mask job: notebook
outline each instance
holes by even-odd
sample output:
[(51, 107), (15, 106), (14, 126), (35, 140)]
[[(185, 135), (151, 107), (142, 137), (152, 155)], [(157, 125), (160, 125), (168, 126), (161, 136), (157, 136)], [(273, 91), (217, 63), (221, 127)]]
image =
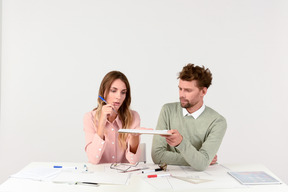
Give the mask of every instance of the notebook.
[(280, 184), (282, 183), (273, 177), (267, 174), (266, 172), (262, 171), (248, 171), (246, 172), (228, 172), (228, 174), (229, 174), (241, 183), (241, 184), (246, 185), (253, 185), (270, 184)]

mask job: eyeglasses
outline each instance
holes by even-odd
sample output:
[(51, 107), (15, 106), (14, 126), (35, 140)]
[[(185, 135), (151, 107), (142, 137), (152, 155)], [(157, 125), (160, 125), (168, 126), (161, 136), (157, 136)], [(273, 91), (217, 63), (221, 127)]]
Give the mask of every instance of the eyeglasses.
[(167, 169), (167, 164), (165, 163), (159, 163), (158, 165), (160, 169), (164, 170), (165, 172)]
[(141, 170), (145, 169), (149, 169), (148, 168), (146, 165), (146, 164), (141, 165), (138, 161), (136, 164), (122, 163), (113, 163), (110, 165), (110, 169), (114, 169), (122, 172), (128, 172)]

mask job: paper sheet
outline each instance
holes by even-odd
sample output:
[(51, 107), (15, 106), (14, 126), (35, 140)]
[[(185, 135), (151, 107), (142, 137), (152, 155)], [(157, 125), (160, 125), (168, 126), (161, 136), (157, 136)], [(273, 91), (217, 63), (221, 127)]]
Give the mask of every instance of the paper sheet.
[(33, 168), (25, 170), (25, 169), (20, 171), (17, 173), (10, 176), (10, 177), (15, 178), (25, 179), (29, 179), (43, 181), (49, 180), (53, 177), (60, 173), (61, 171), (62, 170), (52, 168), (42, 167), (36, 167), (38, 168)]
[(176, 190), (174, 187), (177, 186), (177, 190), (199, 189), (203, 188), (204, 189), (239, 188), (245, 187), (238, 182), (234, 180), (231, 176), (227, 174), (227, 169), (218, 164), (207, 168), (207, 170), (202, 172), (196, 171), (192, 168), (188, 166), (176, 166), (168, 165), (167, 169), (167, 173), (169, 173), (173, 176), (169, 177), (147, 178), (147, 176), (143, 176), (144, 180), (155, 188), (159, 190)]
[(119, 173), (113, 172), (115, 173), (107, 172), (84, 173), (82, 172), (61, 172), (58, 176), (53, 179), (52, 181), (56, 183), (68, 183), (87, 182), (105, 184), (127, 184), (130, 178), (130, 174), (124, 173)]

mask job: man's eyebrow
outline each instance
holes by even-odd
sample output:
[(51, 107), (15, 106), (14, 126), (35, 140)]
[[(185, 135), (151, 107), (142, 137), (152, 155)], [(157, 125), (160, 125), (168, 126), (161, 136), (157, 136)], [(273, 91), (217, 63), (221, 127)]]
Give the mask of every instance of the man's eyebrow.
[(192, 90), (192, 88), (185, 88), (178, 86), (178, 88), (188, 90)]
[(190, 92), (194, 90), (191, 88), (182, 88), (182, 90)]

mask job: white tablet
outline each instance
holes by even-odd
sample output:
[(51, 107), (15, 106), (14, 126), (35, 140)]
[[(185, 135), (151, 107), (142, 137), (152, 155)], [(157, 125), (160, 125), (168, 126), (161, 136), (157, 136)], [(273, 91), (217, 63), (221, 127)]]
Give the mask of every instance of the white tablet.
[(119, 129), (119, 131), (117, 132), (122, 133), (132, 133), (145, 134), (160, 135), (173, 135), (170, 133), (168, 133), (168, 130), (150, 130), (146, 129), (148, 130), (142, 129)]
[(247, 185), (252, 185), (269, 184), (280, 184), (282, 183), (273, 177), (267, 174), (266, 172), (262, 171), (247, 171), (245, 172), (228, 172), (228, 173), (242, 184)]

